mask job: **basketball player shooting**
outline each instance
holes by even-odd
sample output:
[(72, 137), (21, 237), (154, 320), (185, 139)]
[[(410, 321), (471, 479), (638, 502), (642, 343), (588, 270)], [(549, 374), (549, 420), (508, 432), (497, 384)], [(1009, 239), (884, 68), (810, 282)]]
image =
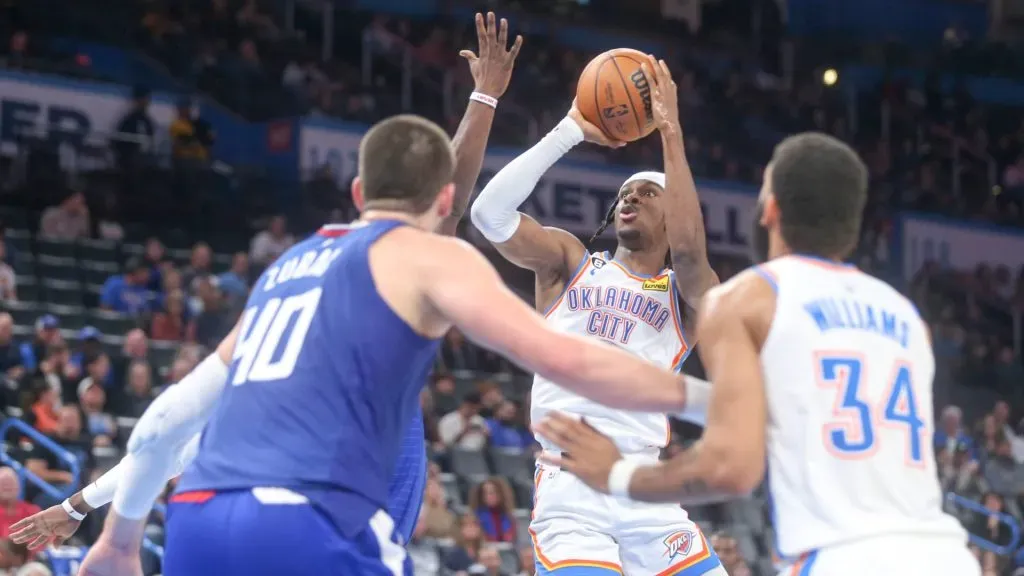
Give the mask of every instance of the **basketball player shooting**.
[[(719, 282), (707, 259), (705, 232), (694, 180), (686, 160), (675, 85), (665, 63), (650, 57), (642, 67), (651, 84), (652, 113), (663, 144), (665, 173), (641, 172), (627, 179), (599, 232), (612, 223), (619, 243), (614, 253), (590, 253), (581, 241), (564, 230), (543, 227), (530, 216), (515, 211), (525, 201), (545, 171), (574, 146), (585, 140), (608, 146), (621, 146), (584, 118), (575, 105), (554, 130), (495, 175), (471, 207), (471, 222), (511, 262), (536, 272), (536, 308), (544, 313), (551, 328), (605, 342), (662, 367), (679, 371), (692, 345), (695, 311), (707, 291)], [(539, 572), (601, 574), (725, 574), (699, 529), (679, 506), (636, 504), (598, 494), (556, 466), (537, 466), (534, 514), (531, 526)], [(537, 374), (532, 390), (532, 420), (538, 422), (555, 409), (582, 418), (611, 438), (630, 462), (656, 462), (670, 435), (668, 418), (663, 414), (628, 412), (629, 406), (595, 402), (571, 391), (556, 380)], [(688, 391), (691, 408), (701, 409), (705, 403), (694, 385)], [(547, 454), (556, 454), (559, 447), (543, 436), (537, 438)], [(663, 268), (669, 258), (673, 271)]]
[(601, 492), (640, 501), (697, 504), (747, 494), (761, 483), (767, 465), (778, 553), (788, 565), (779, 573), (789, 576), (849, 576), (870, 574), (909, 576), (977, 576), (981, 570), (966, 546), (966, 533), (955, 518), (944, 514), (931, 438), (934, 429), (932, 383), (935, 365), (928, 329), (912, 303), (887, 284), (841, 262), (856, 248), (867, 194), (868, 172), (852, 148), (825, 134), (809, 133), (786, 138), (776, 149), (765, 173), (754, 234), (755, 251), (762, 262), (709, 292), (702, 304), (698, 325), (702, 360), (713, 385), (703, 437), (692, 447), (666, 462), (648, 465), (624, 457), (610, 436), (565, 414), (552, 413), (534, 429), (565, 452), (544, 457)]

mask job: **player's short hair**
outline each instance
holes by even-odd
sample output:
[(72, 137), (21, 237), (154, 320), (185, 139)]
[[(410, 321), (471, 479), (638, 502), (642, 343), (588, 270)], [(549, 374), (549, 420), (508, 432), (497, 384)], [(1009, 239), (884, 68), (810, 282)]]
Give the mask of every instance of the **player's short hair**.
[(438, 125), (424, 118), (413, 115), (397, 115), (377, 123), (364, 135), (359, 148), (359, 174), (367, 207), (421, 213), (428, 209), (444, 186), (452, 181), (455, 160), (450, 138)]
[(867, 200), (868, 173), (866, 167), (854, 150), (836, 138), (822, 133), (808, 132), (788, 137), (776, 146), (772, 157), (771, 188), (781, 213), (781, 234), (787, 245), (793, 252), (817, 255), (829, 258), (844, 258), (857, 246), (864, 208)]

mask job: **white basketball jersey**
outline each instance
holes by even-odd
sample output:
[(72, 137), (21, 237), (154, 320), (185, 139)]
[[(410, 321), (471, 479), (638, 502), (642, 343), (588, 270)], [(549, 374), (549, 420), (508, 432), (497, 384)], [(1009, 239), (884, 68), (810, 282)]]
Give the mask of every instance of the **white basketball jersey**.
[[(599, 338), (666, 369), (679, 370), (690, 350), (684, 338), (677, 294), (672, 274), (667, 270), (655, 277), (641, 277), (630, 272), (606, 252), (598, 254), (587, 254), (563, 292), (546, 313), (547, 320), (557, 328), (567, 332)], [(550, 411), (558, 411), (585, 417), (589, 423), (614, 440), (622, 451), (635, 451), (667, 445), (670, 434), (667, 417), (661, 414), (629, 412), (609, 408), (566, 390), (549, 380), (536, 375), (532, 390), (531, 419), (537, 423)], [(558, 450), (539, 436), (539, 441), (545, 449)]]
[(928, 332), (914, 305), (889, 285), (850, 266), (790, 255), (755, 269), (776, 286), (777, 298), (774, 319), (760, 355), (768, 407), (768, 473), (779, 554), (788, 558), (831, 545), (885, 533), (937, 534), (967, 537), (957, 520), (942, 512), (942, 498), (932, 446), (934, 357)]

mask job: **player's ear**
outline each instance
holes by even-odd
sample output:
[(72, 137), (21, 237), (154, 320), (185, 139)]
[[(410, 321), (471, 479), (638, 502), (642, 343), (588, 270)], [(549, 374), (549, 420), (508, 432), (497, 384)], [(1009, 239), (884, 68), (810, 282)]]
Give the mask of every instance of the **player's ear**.
[(770, 229), (775, 225), (777, 225), (780, 219), (780, 214), (777, 202), (773, 194), (769, 193), (764, 196), (764, 207), (761, 216), (761, 225), (766, 229)]
[(454, 203), (455, 187), (454, 183), (447, 183), (441, 190), (435, 203), (437, 211), (437, 216), (443, 219), (451, 215)]
[(351, 194), (354, 205), (360, 213), (364, 210), (365, 201), (361, 180), (357, 175), (353, 180), (351, 186)]

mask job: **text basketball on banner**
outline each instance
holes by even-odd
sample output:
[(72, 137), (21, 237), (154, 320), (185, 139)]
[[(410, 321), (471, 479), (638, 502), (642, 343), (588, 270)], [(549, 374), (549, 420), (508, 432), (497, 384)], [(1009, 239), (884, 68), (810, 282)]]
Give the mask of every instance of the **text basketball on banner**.
[(1005, 265), (1015, 273), (1024, 263), (1024, 234), (1017, 230), (989, 225), (960, 222), (940, 217), (915, 214), (904, 214), (898, 219), (896, 240), (893, 245), (897, 262), (901, 262), (902, 276), (908, 282), (925, 262), (932, 261), (946, 268), (970, 270), (983, 263), (991, 265)]
[[(623, 181), (632, 173), (628, 170), (594, 163), (564, 159), (547, 172), (527, 201), (519, 208), (545, 225), (559, 227), (578, 235), (589, 236), (597, 229)], [(749, 243), (753, 213), (756, 202), (756, 190), (751, 187), (727, 183), (704, 181), (697, 184), (704, 214), (709, 249), (712, 253), (745, 256), (749, 255)], [(300, 172), (308, 177), (326, 165), (340, 187), (346, 187), (358, 171), (358, 148), (362, 130), (352, 125), (314, 120), (303, 123), (300, 134)], [(500, 149), (488, 153), (478, 186), (484, 186), (495, 173), (515, 158), (519, 151)]]

